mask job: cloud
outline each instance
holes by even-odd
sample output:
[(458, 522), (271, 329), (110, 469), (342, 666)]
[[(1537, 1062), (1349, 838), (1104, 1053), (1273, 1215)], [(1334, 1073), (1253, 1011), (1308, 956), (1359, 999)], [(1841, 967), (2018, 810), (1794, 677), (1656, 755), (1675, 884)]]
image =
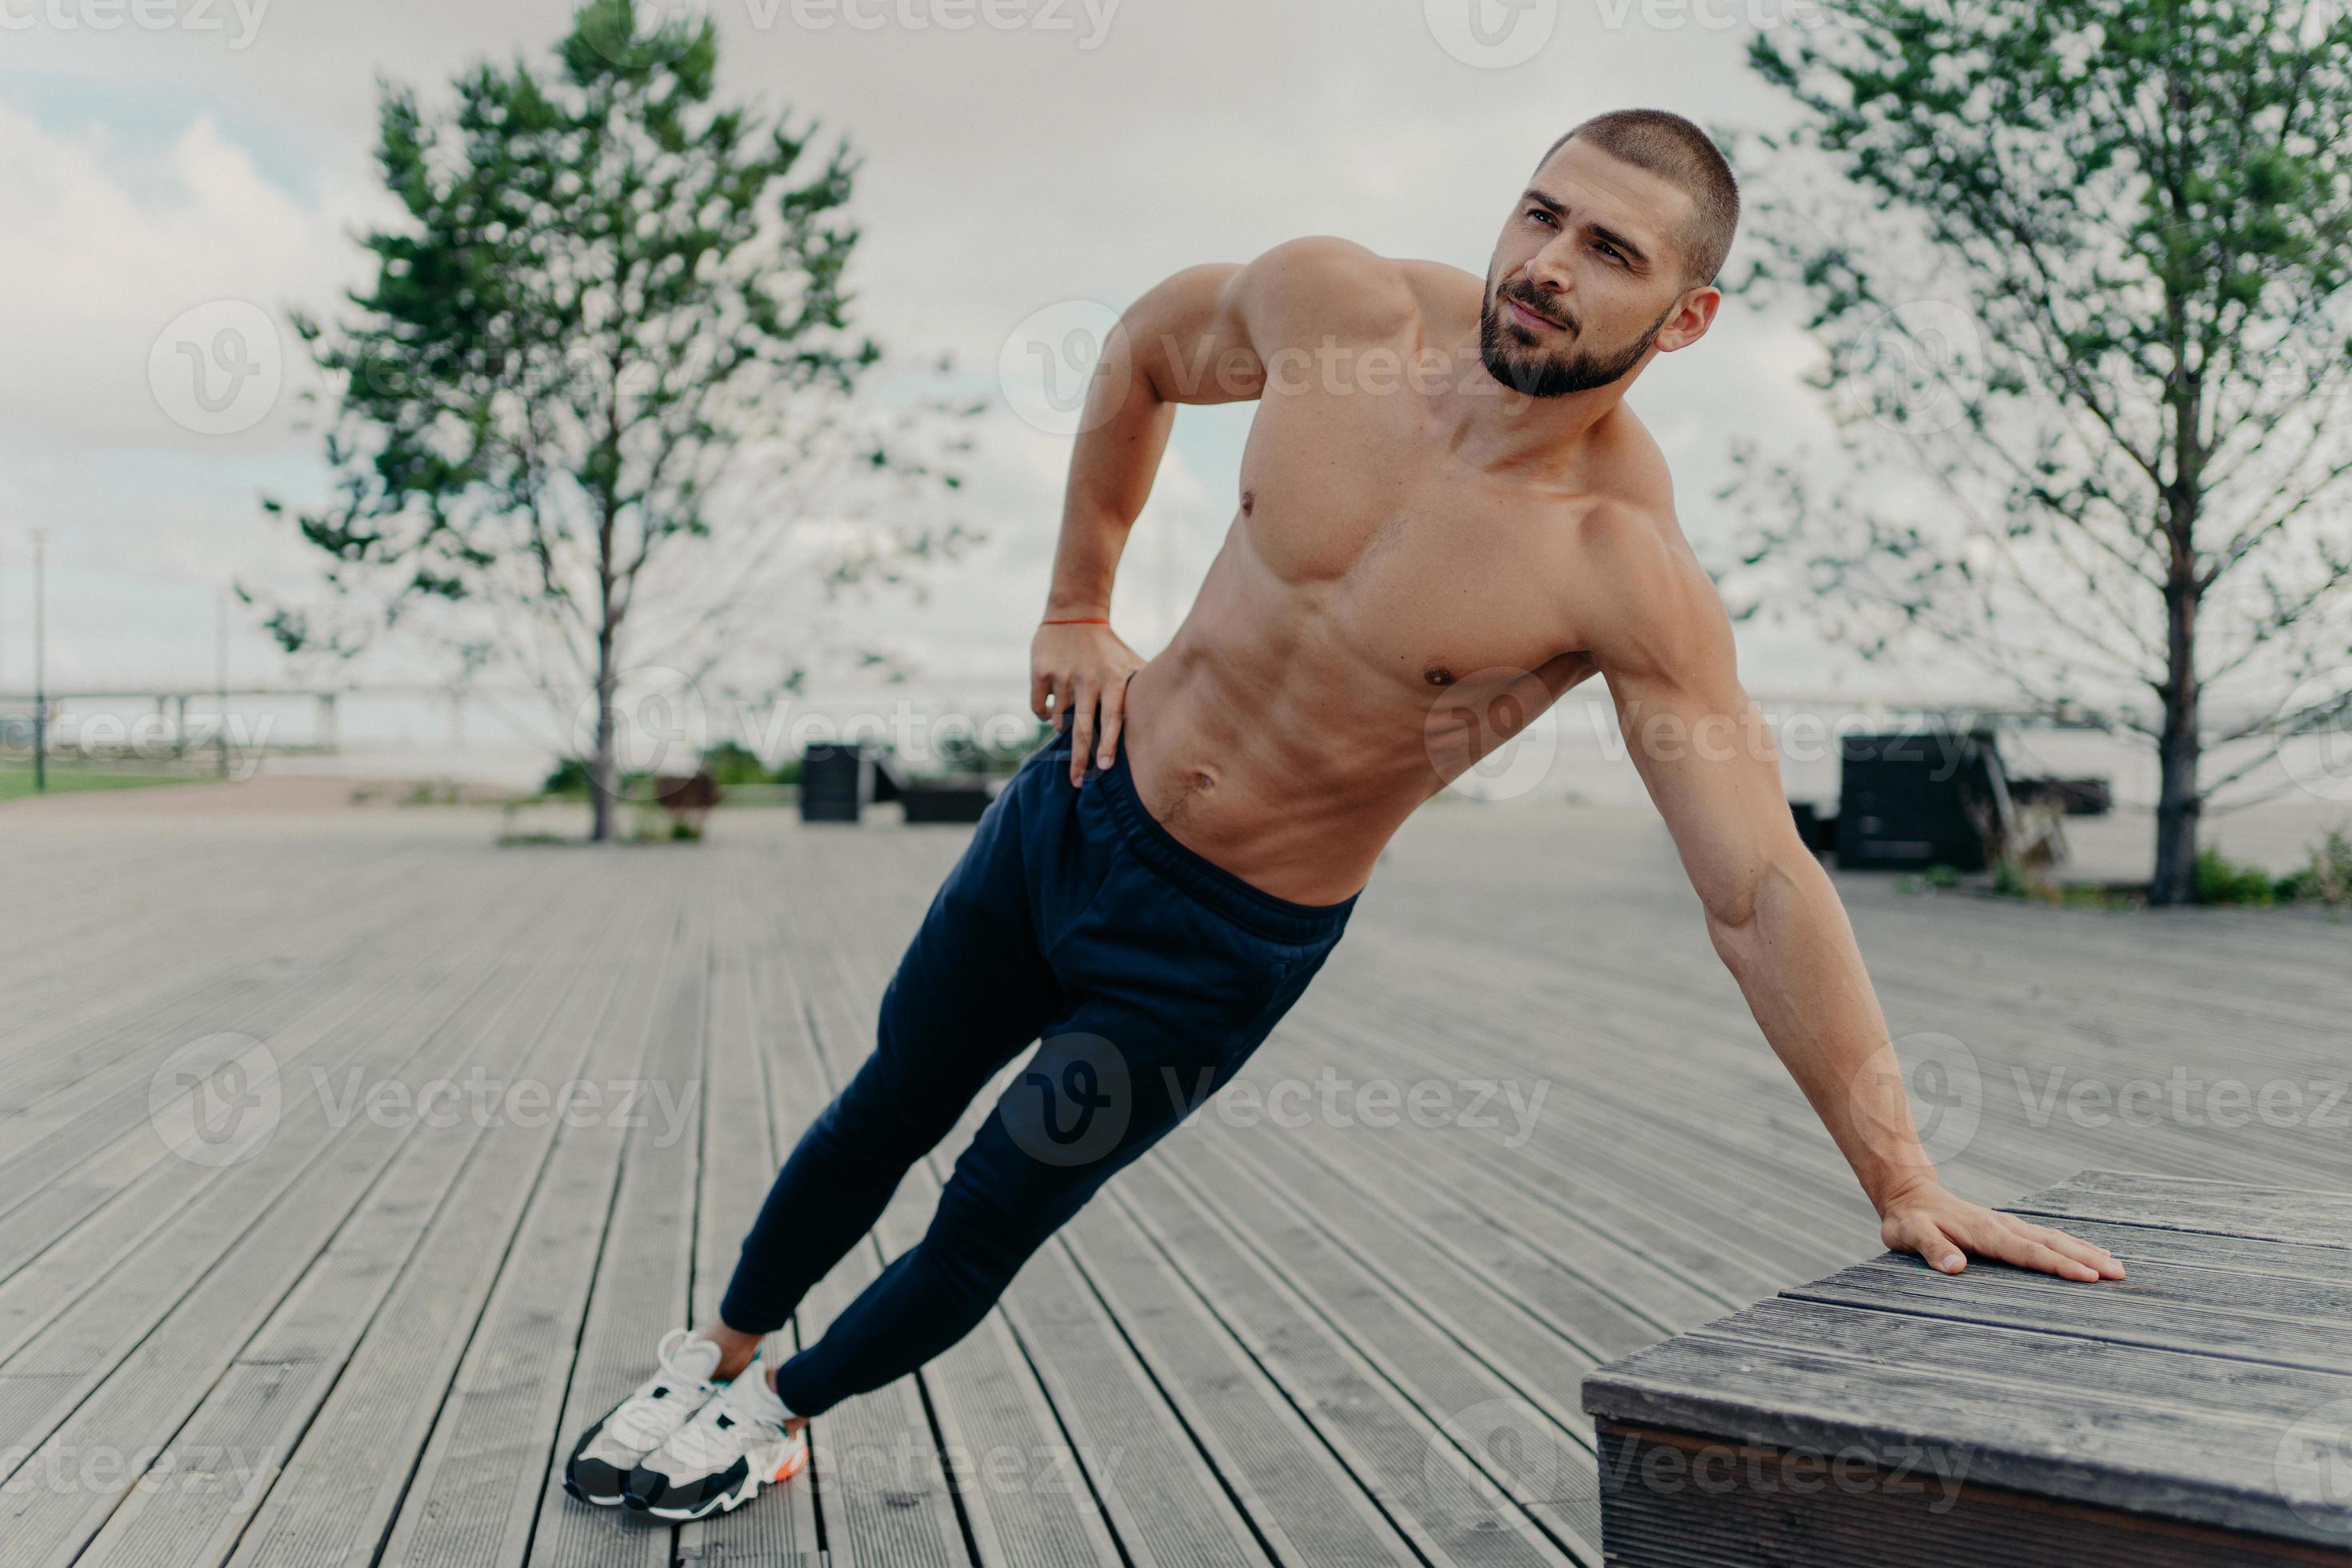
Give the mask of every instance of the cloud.
[[(1740, 34), (1562, 5), (1555, 36), (1524, 66), (1475, 70), (1438, 47), (1416, 4), (1122, 3), (1095, 48), (1085, 6), (1065, 0), (1075, 29), (910, 26), (944, 0), (860, 0), (879, 28), (798, 26), (791, 0), (693, 0), (720, 26), (722, 88), (849, 136), (864, 158), (855, 208), (866, 233), (852, 275), (858, 323), (903, 360), (950, 348), (985, 387), (1006, 334), (1042, 305), (1077, 298), (1121, 305), (1179, 267), (1248, 258), (1300, 233), (1341, 233), (1385, 252), (1481, 268), (1507, 205), (1544, 143), (1588, 112), (1640, 101), (1751, 122), (1774, 107), (1740, 62)], [(0, 315), (12, 371), (0, 384), (0, 505), (53, 526), (63, 664), (129, 674), (209, 665), (215, 591), (228, 577), (299, 586), (313, 566), (254, 506), (262, 489), (299, 499), (322, 490), (315, 437), (295, 429), (290, 388), (267, 417), (236, 435), (201, 437), (172, 422), (148, 385), (157, 334), (192, 307), (220, 299), (328, 310), (367, 270), (352, 232), (391, 210), (372, 165), (376, 78), (382, 73), (435, 95), (469, 61), (544, 56), (566, 22), (563, 0), (420, 0), (401, 6), (271, 5), (246, 48), (195, 33), (12, 31), (0, 129)], [(998, 409), (986, 419), (965, 506), (992, 542), (966, 563), (934, 573), (928, 603), (876, 602), (875, 624), (942, 679), (978, 669), (1019, 676), (1057, 524), (1068, 442), (1027, 429)], [(1704, 547), (1727, 527), (1707, 500), (1730, 434), (1790, 443), (1811, 429), (1792, 333), (1731, 309), (1710, 341), (1655, 366), (1633, 399), (1675, 462), (1688, 528)], [(1130, 553), (1118, 608), (1141, 647), (1163, 639), (1224, 534), (1248, 409), (1187, 409)], [(258, 632), (240, 626), (235, 660), (258, 670), (272, 657)], [(19, 590), (10, 579), (6, 664), (21, 670)], [(0, 532), (0, 553), (21, 562), (21, 540)]]

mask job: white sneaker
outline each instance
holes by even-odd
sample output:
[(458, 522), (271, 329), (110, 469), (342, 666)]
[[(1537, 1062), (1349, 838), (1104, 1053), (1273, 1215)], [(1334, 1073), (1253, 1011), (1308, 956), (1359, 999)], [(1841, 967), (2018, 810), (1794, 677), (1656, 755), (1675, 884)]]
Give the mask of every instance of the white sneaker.
[(600, 1507), (622, 1504), (628, 1478), (636, 1466), (677, 1433), (721, 1387), (710, 1379), (723, 1357), (719, 1345), (681, 1328), (665, 1336), (656, 1352), (661, 1370), (582, 1434), (567, 1463), (562, 1485), (572, 1496)]
[(786, 1431), (787, 1411), (767, 1383), (765, 1366), (756, 1359), (751, 1367), (706, 1404), (659, 1448), (641, 1461), (626, 1479), (625, 1505), (664, 1520), (688, 1521), (733, 1509), (751, 1500), (761, 1487), (787, 1480), (803, 1468), (809, 1457), (805, 1433)]

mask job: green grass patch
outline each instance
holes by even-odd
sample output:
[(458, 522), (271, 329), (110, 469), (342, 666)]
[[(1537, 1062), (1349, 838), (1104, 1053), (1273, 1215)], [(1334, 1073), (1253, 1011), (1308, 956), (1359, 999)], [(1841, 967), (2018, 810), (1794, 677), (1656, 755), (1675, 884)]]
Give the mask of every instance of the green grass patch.
[[(2312, 848), (2305, 866), (2276, 878), (2261, 867), (2230, 860), (2220, 849), (2209, 847), (2200, 851), (2195, 868), (2194, 902), (2201, 905), (2246, 908), (2297, 906), (2324, 908), (2340, 918), (2352, 911), (2352, 830), (2338, 828)], [(2080, 908), (2126, 910), (2146, 904), (2146, 885), (2066, 883), (2052, 880), (2044, 868), (2022, 868), (2011, 860), (1997, 865), (1988, 890), (1996, 895)]]
[[(191, 782), (211, 775), (167, 773), (70, 763), (52, 763), (47, 770), (47, 794), (61, 794), (138, 788)], [(35, 795), (35, 776), (31, 766), (0, 766), (0, 802)]]

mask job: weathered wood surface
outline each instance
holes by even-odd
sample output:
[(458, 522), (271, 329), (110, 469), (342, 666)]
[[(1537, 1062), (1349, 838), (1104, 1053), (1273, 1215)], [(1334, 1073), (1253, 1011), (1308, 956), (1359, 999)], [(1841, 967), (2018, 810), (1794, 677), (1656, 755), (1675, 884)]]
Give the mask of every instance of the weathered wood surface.
[[(774, 1163), (865, 1052), (878, 993), (964, 830), (802, 827), (780, 813), (719, 812), (701, 847), (491, 848), (487, 816), (457, 810), (218, 817), (163, 802), (89, 817), (0, 813), (0, 1538), (8, 1563), (206, 1564), (1123, 1563), (1597, 1563), (1602, 1439), (1579, 1397), (1586, 1373), (1807, 1279), (1819, 1289), (1743, 1315), (1773, 1365), (1903, 1359), (1931, 1395), (2007, 1411), (2018, 1430), (2158, 1468), (2183, 1424), (2226, 1391), (2246, 1433), (2343, 1381), (2344, 1204), (2315, 1190), (2352, 1187), (2345, 1077), (2352, 937), (2321, 922), (2224, 915), (2124, 921), (1845, 884), (1896, 1031), (1938, 1065), (1947, 1173), (1970, 1196), (2007, 1200), (2089, 1165), (2196, 1178), (2194, 1190), (2116, 1176), (2041, 1191), (2032, 1202), (2123, 1252), (2135, 1267), (2105, 1346), (2042, 1331), (2054, 1287), (1987, 1289), (1964, 1331), (2033, 1347), (1992, 1378), (1945, 1346), (1959, 1318), (1881, 1310), (1923, 1284), (1888, 1264), (1833, 1273), (1874, 1231), (1865, 1206), (1715, 961), (1664, 835), (1640, 815), (1436, 807), (1401, 837), (1318, 985), (1227, 1093), (1111, 1187), (1025, 1269), (996, 1315), (934, 1367), (821, 1421), (814, 1480), (677, 1531), (570, 1503), (552, 1473), (574, 1427), (638, 1378), (659, 1331), (711, 1310)], [(276, 1063), (265, 1138), (223, 1163), (166, 1112), (174, 1082), (249, 1043)], [(804, 1339), (921, 1230), (962, 1133), (912, 1173), (874, 1237), (819, 1288), (787, 1336)], [(544, 1096), (479, 1115), (466, 1090), (596, 1084), (612, 1113), (554, 1118)], [(2208, 1480), (2259, 1492), (2264, 1456), (2221, 1443)], [(422, 1115), (400, 1098), (440, 1080), (460, 1091), (452, 1114)], [(2069, 1426), (2068, 1400), (2116, 1394), (2114, 1420)], [(2288, 1356), (2184, 1355), (2285, 1337)]]
[[(1585, 1384), (1586, 1409), (1628, 1434), (1665, 1432), (1841, 1460), (1885, 1474), (1904, 1468), (1971, 1489), (1991, 1489), (2171, 1524), (2295, 1542), (2352, 1556), (2352, 1194), (2091, 1171), (2019, 1200), (2014, 1209), (2071, 1223), (2128, 1259), (2126, 1279), (2085, 1286), (1990, 1264), (1945, 1277), (1911, 1257), (1885, 1254), (1599, 1370)], [(1631, 1534), (1650, 1504), (1637, 1478), (1628, 1478), (1622, 1509)], [(1726, 1493), (1720, 1512), (1730, 1522), (1743, 1505)], [(1843, 1498), (1798, 1509), (1853, 1510)], [(2084, 1216), (2123, 1212), (2137, 1217), (2115, 1224)], [(1682, 1500), (1680, 1523), (1706, 1508)]]

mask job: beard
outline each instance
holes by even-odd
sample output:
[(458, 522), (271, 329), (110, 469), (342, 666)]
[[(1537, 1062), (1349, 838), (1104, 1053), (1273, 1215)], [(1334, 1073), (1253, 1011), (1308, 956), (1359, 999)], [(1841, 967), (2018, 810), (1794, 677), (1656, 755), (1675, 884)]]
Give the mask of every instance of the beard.
[(1485, 367), (1496, 380), (1532, 398), (1551, 398), (1609, 385), (1630, 373), (1647, 353), (1673, 307), (1621, 351), (1604, 353), (1578, 345), (1567, 351), (1545, 354), (1535, 351), (1528, 330), (1503, 316), (1503, 300), (1512, 298), (1543, 319), (1558, 321), (1559, 317), (1528, 289), (1506, 288), (1492, 290), (1482, 306), (1480, 320), (1480, 352)]

